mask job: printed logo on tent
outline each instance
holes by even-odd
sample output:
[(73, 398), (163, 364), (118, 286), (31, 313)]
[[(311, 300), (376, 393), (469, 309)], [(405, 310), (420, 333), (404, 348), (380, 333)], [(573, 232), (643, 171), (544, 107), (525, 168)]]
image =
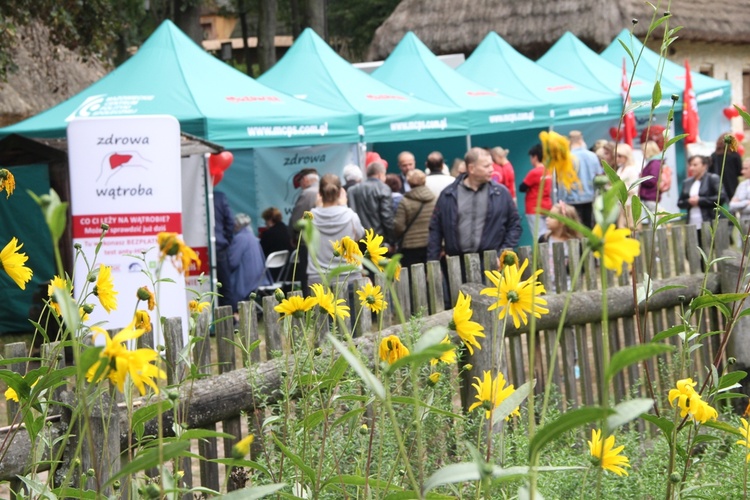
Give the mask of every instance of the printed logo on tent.
[(148, 164), (153, 163), (145, 158), (137, 151), (123, 151), (121, 152), (115, 152), (107, 154), (102, 160), (99, 175), (96, 180), (98, 184), (103, 178), (105, 187), (111, 179), (126, 169), (140, 169), (144, 171), (148, 171)]
[(472, 97), (491, 96), (496, 96), (498, 95), (494, 92), (490, 91), (466, 91), (467, 95)]
[(280, 103), (284, 101), (277, 96), (270, 95), (266, 96), (226, 96), (225, 99), (230, 102), (234, 103), (251, 102), (267, 102)]
[(139, 113), (138, 106), (140, 102), (146, 102), (155, 100), (155, 96), (151, 95), (133, 95), (109, 96), (106, 94), (98, 94), (86, 98), (65, 120), (67, 122), (80, 117), (109, 116), (132, 115)]
[(546, 90), (550, 92), (554, 92), (568, 90), (572, 90), (576, 88), (574, 85), (570, 84), (566, 84), (566, 85), (555, 86), (547, 87)]
[(365, 97), (370, 100), (408, 100), (406, 97), (398, 95), (378, 94), (367, 94)]

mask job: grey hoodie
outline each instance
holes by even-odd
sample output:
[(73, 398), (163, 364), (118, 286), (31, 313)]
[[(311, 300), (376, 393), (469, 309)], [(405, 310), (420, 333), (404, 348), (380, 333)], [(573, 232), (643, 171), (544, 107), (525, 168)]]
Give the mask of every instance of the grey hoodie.
[[(312, 209), (313, 223), (320, 233), (320, 241), (318, 246), (316, 258), (320, 269), (323, 272), (346, 263), (341, 257), (334, 257), (332, 243), (348, 236), (356, 241), (364, 237), (365, 231), (357, 214), (346, 206), (317, 207)], [(312, 283), (320, 281), (317, 268), (313, 261), (313, 256), (309, 255), (307, 266), (307, 273)]]

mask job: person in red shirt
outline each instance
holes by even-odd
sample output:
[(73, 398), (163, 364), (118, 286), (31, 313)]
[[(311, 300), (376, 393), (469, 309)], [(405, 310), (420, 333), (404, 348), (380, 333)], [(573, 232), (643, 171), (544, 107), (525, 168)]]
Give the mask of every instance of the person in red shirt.
[(509, 154), (509, 150), (499, 147), (495, 147), (490, 150), (491, 157), (493, 162), (493, 180), (505, 186), (510, 192), (514, 202), (517, 203), (517, 199), (515, 181), (515, 174), (514, 169), (510, 161), (508, 161), (507, 156)]
[[(543, 152), (541, 144), (537, 144), (528, 151), (532, 168), (528, 173), (519, 187), (519, 191), (525, 193), (525, 211), (527, 222), (532, 233), (533, 240), (536, 240), (547, 232), (546, 219), (547, 218), (537, 212), (537, 206), (540, 188), (543, 182), (543, 189), (540, 209), (549, 210), (552, 208), (552, 177), (545, 175), (545, 167), (542, 162)], [(534, 229), (538, 219), (538, 232)]]

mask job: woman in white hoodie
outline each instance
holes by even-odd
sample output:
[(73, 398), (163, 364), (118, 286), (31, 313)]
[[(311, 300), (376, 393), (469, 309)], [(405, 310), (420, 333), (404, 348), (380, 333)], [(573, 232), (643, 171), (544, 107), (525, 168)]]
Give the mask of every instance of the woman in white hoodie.
[[(347, 206), (347, 200), (339, 178), (334, 174), (325, 174), (319, 182), (319, 192), (322, 205), (312, 209), (313, 218), (312, 223), (318, 229), (320, 236), (318, 246), (315, 252), (310, 252), (307, 265), (308, 284), (321, 283), (324, 275), (331, 269), (346, 264), (342, 257), (334, 255), (333, 242), (340, 241), (343, 237), (348, 236), (356, 241), (364, 237), (365, 231), (357, 214)], [(362, 272), (357, 271), (340, 275), (329, 284), (333, 289), (339, 282), (360, 278)]]

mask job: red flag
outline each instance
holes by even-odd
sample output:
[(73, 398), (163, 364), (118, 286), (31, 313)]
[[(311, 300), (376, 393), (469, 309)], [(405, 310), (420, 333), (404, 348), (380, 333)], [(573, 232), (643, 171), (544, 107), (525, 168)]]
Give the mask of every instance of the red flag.
[[(633, 140), (636, 136), (636, 124), (634, 112), (635, 111), (631, 110), (626, 112), (623, 118), (623, 126), (624, 130), (623, 139), (625, 143), (632, 147), (633, 145)], [(628, 91), (629, 83), (626, 67), (626, 61), (623, 57), (623, 70), (621, 91), (623, 99), (623, 104), (624, 108), (630, 105), (631, 101)]]
[(693, 88), (689, 64), (686, 58), (685, 63), (686, 72), (683, 108), (683, 126), (684, 132), (689, 135), (685, 139), (686, 144), (694, 143), (698, 141), (699, 129), (699, 119), (697, 103), (695, 92)]

